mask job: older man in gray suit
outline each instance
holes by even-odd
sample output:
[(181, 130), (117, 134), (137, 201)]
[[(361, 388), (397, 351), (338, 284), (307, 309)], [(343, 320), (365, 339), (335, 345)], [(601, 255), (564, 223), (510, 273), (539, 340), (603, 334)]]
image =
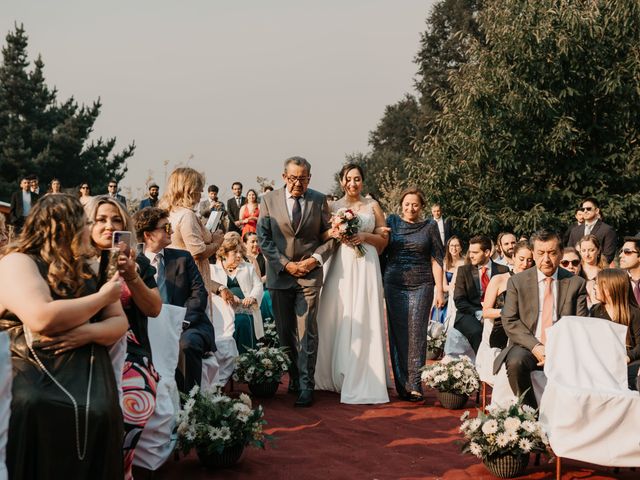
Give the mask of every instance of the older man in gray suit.
[(515, 395), (520, 396), (525, 393), (524, 402), (532, 407), (538, 408), (531, 382), (531, 371), (542, 369), (545, 359), (546, 329), (564, 316), (575, 315), (584, 316), (588, 314), (586, 299), (586, 286), (585, 280), (563, 269), (558, 267), (562, 256), (562, 243), (558, 234), (546, 231), (538, 231), (531, 238), (536, 268), (532, 268), (511, 277), (508, 281), (504, 307), (502, 311), (502, 323), (509, 338), (509, 344), (496, 359), (493, 370), (497, 373), (504, 361), (510, 385)]
[(324, 194), (308, 189), (311, 174), (311, 165), (302, 157), (292, 157), (285, 161), (283, 177), (286, 183), (285, 187), (266, 194), (261, 203), (257, 231), (260, 247), (267, 260), (267, 286), (271, 294), (278, 332), (282, 345), (288, 348), (291, 361), (289, 392), (300, 393), (294, 405), (302, 407), (310, 406), (313, 402), (314, 377), (318, 338), (316, 318), (319, 296), (324, 273), (319, 267), (330, 257), (335, 243), (328, 235), (331, 214)]

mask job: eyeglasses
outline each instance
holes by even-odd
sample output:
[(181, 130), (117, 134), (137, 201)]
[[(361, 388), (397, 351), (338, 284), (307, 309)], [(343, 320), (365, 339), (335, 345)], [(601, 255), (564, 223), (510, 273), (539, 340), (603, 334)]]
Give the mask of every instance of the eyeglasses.
[(592, 211), (595, 208), (593, 207), (582, 207), (578, 210), (580, 210), (584, 212)]
[(172, 232), (172, 227), (171, 223), (166, 223), (165, 225), (158, 227), (154, 230), (160, 230), (160, 229), (164, 230), (167, 234), (171, 234)]
[(625, 255), (637, 254), (640, 253), (636, 250), (626, 249), (622, 249), (621, 252)]
[(580, 260), (576, 259), (573, 260), (563, 260), (560, 262), (561, 266), (566, 267), (567, 267), (571, 264), (573, 267), (577, 267), (581, 264)]
[(118, 186), (116, 185), (108, 185), (109, 188), (115, 188)]
[(310, 176), (299, 176), (301, 177), (291, 175), (287, 177), (287, 181), (292, 184), (299, 182), (302, 184), (306, 183), (310, 180)]
[(90, 188), (87, 186), (83, 186), (79, 188), (81, 189), (81, 190)]

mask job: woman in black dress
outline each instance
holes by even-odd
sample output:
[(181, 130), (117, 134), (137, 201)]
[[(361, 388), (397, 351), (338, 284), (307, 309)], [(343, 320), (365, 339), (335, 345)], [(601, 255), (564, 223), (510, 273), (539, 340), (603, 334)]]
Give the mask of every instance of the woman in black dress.
[(425, 204), (424, 195), (418, 189), (406, 189), (401, 196), (402, 215), (390, 215), (387, 219), (387, 225), (390, 230), (390, 240), (384, 254), (386, 262), (384, 277), (384, 285), (388, 319), (390, 351), (396, 389), (400, 397), (412, 401), (422, 401), (422, 390), (420, 372), (426, 361), (428, 317), (433, 301), (435, 287), (436, 305), (441, 308), (444, 304), (441, 260), (443, 255), (437, 223), (427, 220), (419, 220)]
[(12, 399), (7, 450), (7, 465), (11, 479), (50, 479), (67, 478), (123, 479), (123, 461), (121, 451), (123, 428), (114, 374), (107, 347), (123, 335), (127, 327), (127, 320), (119, 302), (120, 282), (117, 276), (97, 290), (95, 278), (88, 262), (89, 232), (83, 207), (77, 198), (67, 194), (45, 195), (32, 208), (19, 238), (4, 251), (0, 264), (0, 330), (10, 334), (13, 374)]
[(638, 390), (636, 382), (640, 365), (640, 311), (632, 291), (628, 274), (622, 269), (604, 269), (599, 272), (596, 278), (595, 293), (597, 303), (591, 308), (590, 316), (609, 320), (624, 325), (628, 327), (626, 341), (628, 376), (628, 387), (633, 390)]

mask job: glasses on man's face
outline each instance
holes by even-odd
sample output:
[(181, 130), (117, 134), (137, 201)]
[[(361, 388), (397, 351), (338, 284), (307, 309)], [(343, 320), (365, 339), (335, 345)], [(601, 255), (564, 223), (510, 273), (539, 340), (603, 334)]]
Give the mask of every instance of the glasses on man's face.
[(624, 249), (621, 250), (621, 252), (625, 255), (629, 255), (636, 254), (640, 253), (636, 250), (634, 250), (626, 248)]
[(583, 212), (588, 212), (593, 210), (595, 208), (593, 207), (582, 207), (579, 209)]
[(310, 177), (308, 176), (298, 176), (288, 175), (287, 177), (287, 181), (292, 184), (298, 183), (302, 184), (306, 184), (310, 179)]
[(166, 223), (165, 225), (157, 227), (156, 230), (160, 230), (160, 229), (164, 230), (167, 234), (171, 234), (172, 232), (172, 227), (171, 223)]
[(563, 260), (560, 262), (561, 266), (566, 268), (567, 267), (570, 265), (574, 266), (572, 267), (577, 267), (579, 266), (581, 262), (577, 259), (572, 259), (574, 260)]

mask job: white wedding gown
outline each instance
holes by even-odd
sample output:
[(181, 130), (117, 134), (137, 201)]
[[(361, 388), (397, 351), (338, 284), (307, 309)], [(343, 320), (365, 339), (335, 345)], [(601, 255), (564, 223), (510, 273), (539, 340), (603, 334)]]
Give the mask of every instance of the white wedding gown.
[[(388, 402), (387, 379), (387, 354), (384, 321), (384, 301), (381, 274), (377, 250), (372, 246), (365, 243), (366, 253), (363, 257), (357, 257), (357, 250), (342, 243), (325, 267), (325, 276), (317, 318), (319, 340), (315, 376), (315, 389), (341, 392), (341, 403), (354, 404), (371, 404)], [(364, 206), (359, 214), (361, 222), (360, 231), (372, 233), (375, 227), (375, 218), (371, 206)]]

